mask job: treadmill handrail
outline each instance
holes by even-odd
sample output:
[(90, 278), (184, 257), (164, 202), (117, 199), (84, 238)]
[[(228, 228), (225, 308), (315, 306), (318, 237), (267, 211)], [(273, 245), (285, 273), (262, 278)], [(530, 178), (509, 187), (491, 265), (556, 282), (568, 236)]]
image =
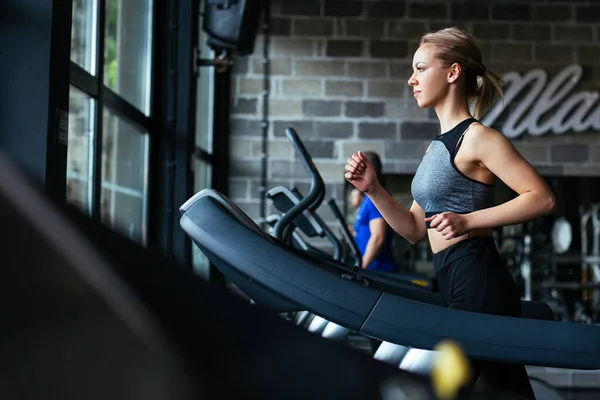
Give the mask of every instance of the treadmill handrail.
[(295, 150), (298, 154), (300, 159), (311, 176), (311, 185), (308, 194), (294, 207), (287, 212), (277, 223), (274, 229), (274, 236), (285, 244), (292, 230), (291, 222), (306, 209), (315, 205), (320, 196), (324, 197), (325, 189), (325, 184), (312, 159), (293, 127), (288, 127), (285, 132)]
[(206, 188), (201, 190), (189, 199), (181, 206), (179, 210), (182, 215), (186, 213), (196, 202), (206, 197), (209, 197), (217, 201), (228, 211), (247, 227), (266, 238), (271, 238), (271, 236), (266, 232), (234, 203), (225, 200), (223, 196), (216, 190), (210, 188)]

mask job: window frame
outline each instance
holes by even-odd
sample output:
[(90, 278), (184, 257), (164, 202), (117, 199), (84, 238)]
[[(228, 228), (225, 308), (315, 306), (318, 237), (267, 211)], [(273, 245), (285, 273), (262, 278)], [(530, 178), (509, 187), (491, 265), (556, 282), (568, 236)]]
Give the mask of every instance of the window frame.
[[(194, 110), (194, 148), (192, 158), (195, 191), (203, 189), (197, 186), (198, 179), (207, 179), (207, 188), (213, 188), (227, 195), (227, 184), (223, 182), (227, 180), (228, 176), (222, 177), (223, 171), (227, 175), (227, 169), (222, 167), (227, 161), (227, 157), (219, 159), (222, 149), (229, 147), (215, 140), (215, 130), (221, 130), (220, 124), (216, 122), (215, 108), (220, 106), (219, 96), (215, 93), (221, 80), (213, 66), (204, 66), (200, 64), (201, 59), (211, 59), (215, 58), (215, 52), (207, 44), (208, 34), (202, 29), (204, 16), (202, 12), (205, 0), (200, 0), (197, 18), (197, 41), (194, 48), (194, 75), (196, 80)], [(191, 260), (195, 273), (208, 280), (218, 283), (224, 283), (222, 275), (195, 246), (190, 249)], [(200, 164), (205, 165), (205, 169), (200, 171), (195, 167)], [(229, 82), (231, 78), (231, 74), (227, 72), (225, 80)], [(207, 172), (207, 176), (198, 178), (198, 174)], [(208, 82), (210, 86), (204, 88), (203, 84)], [(222, 138), (227, 142), (229, 138)], [(226, 130), (229, 124), (225, 124)]]
[[(152, 35), (150, 39), (148, 60), (150, 69), (148, 97), (146, 101), (148, 105), (148, 115), (129, 102), (122, 96), (114, 92), (104, 83), (105, 73), (105, 51), (107, 23), (106, 18), (106, 0), (95, 0), (93, 3), (96, 9), (91, 15), (96, 17), (96, 21), (89, 21), (91, 28), (97, 30), (91, 35), (96, 40), (92, 47), (96, 52), (90, 56), (95, 63), (90, 69), (96, 74), (91, 73), (74, 61), (70, 60), (69, 73), (70, 71), (69, 84), (76, 88), (92, 98), (95, 102), (93, 128), (94, 138), (92, 146), (93, 151), (90, 156), (92, 168), (91, 175), (92, 183), (91, 206), (91, 219), (101, 221), (102, 175), (102, 145), (104, 136), (103, 117), (106, 109), (140, 130), (142, 135), (147, 135), (149, 143), (150, 143), (157, 134), (156, 124), (152, 116), (155, 90), (151, 84), (154, 78), (155, 72), (153, 65), (156, 52), (156, 36)], [(143, 225), (145, 229), (142, 245), (146, 245), (150, 236), (148, 220), (150, 216), (147, 205), (152, 194), (149, 184), (150, 177), (146, 176), (147, 191), (144, 201), (146, 205)], [(155, 31), (156, 17), (155, 0), (149, 0), (152, 11), (149, 16), (150, 31)], [(148, 144), (146, 157), (147, 163), (145, 167), (148, 176), (152, 164), (150, 148), (151, 144)]]

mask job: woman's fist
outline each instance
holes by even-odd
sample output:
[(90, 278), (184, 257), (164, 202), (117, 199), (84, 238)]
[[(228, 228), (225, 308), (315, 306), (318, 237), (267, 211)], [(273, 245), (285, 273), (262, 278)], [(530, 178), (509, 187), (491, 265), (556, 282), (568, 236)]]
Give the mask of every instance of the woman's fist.
[(378, 183), (376, 171), (372, 164), (364, 154), (360, 151), (354, 154), (347, 160), (345, 178), (358, 189), (363, 192), (367, 193), (372, 190), (374, 186)]
[(464, 235), (468, 230), (466, 217), (463, 215), (450, 212), (444, 212), (424, 219), (426, 222), (430, 222), (430, 227), (440, 232), (445, 239), (452, 239)]

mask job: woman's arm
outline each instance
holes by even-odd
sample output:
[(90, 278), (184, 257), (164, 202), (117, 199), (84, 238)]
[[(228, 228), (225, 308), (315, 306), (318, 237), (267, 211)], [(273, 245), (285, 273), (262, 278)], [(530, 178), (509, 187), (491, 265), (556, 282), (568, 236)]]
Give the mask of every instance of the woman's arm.
[(346, 167), (346, 179), (370, 198), (385, 220), (397, 233), (413, 244), (417, 243), (424, 239), (426, 235), (425, 214), (422, 208), (414, 201), (409, 211), (395, 200), (381, 185), (377, 179), (373, 166), (360, 150), (357, 154), (353, 154), (348, 160)]
[(476, 125), (471, 128), (471, 132), (465, 136), (465, 143), (473, 153), (475, 158), (497, 177), (518, 194), (516, 198), (497, 206), (473, 212), (466, 215), (466, 224), (467, 230), (496, 227), (521, 223), (555, 212), (556, 208), (556, 202), (555, 197), (548, 185), (532, 166), (523, 158), (508, 139), (498, 131), (482, 125)]

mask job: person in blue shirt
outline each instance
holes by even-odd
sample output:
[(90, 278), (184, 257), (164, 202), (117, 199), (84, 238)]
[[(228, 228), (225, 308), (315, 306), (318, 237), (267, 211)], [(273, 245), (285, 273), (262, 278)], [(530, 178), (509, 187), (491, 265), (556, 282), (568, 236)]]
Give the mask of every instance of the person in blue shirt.
[[(362, 269), (374, 270), (385, 272), (396, 272), (398, 268), (393, 257), (392, 248), (394, 231), (389, 226), (379, 211), (368, 196), (363, 196), (359, 206), (353, 228), (354, 236), (355, 241), (362, 256)], [(364, 153), (375, 167), (376, 173), (381, 180), (382, 163), (377, 153), (371, 152)]]

